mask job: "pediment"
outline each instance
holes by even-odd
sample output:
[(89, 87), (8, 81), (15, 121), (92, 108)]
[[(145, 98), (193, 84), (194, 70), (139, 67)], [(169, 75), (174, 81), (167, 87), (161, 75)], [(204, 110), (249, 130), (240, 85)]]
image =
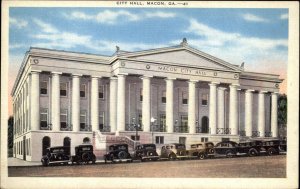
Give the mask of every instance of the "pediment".
[(215, 69), (230, 70), (235, 70), (234, 66), (232, 65), (228, 66), (228, 62), (227, 64), (221, 63), (210, 58), (205, 57), (198, 54), (190, 51), (186, 49), (181, 49), (179, 50), (169, 51), (165, 52), (161, 52), (146, 54), (148, 53), (135, 56), (131, 56), (130, 58), (132, 59), (141, 60), (160, 63), (169, 63), (176, 65), (180, 65), (196, 67), (209, 68)]

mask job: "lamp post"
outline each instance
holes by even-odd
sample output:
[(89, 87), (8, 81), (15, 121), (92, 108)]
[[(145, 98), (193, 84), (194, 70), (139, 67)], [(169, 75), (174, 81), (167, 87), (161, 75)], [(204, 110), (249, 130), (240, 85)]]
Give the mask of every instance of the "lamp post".
[(154, 143), (153, 140), (153, 126), (155, 125), (153, 125), (156, 120), (154, 117), (151, 117), (150, 122), (151, 120), (151, 124), (152, 138), (152, 143)]
[(198, 121), (198, 120), (196, 120), (196, 134), (198, 129), (199, 132)]
[(180, 130), (177, 125), (178, 121), (176, 118), (175, 123), (175, 127), (177, 131), (177, 128), (179, 133), (180, 131)]

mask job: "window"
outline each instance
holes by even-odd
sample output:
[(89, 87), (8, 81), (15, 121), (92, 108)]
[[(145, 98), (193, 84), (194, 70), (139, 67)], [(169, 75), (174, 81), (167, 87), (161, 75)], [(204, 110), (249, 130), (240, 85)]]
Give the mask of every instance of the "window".
[(84, 130), (86, 127), (86, 112), (87, 111), (83, 110), (81, 111), (80, 112), (80, 129)]
[(44, 128), (46, 128), (48, 125), (48, 109), (41, 109), (40, 112), (40, 126)]
[(143, 89), (140, 89), (140, 101), (143, 101)]
[(161, 102), (164, 103), (166, 103), (166, 91), (163, 91), (162, 94)]
[(186, 137), (179, 137), (179, 143), (182, 144), (186, 144)]
[(67, 95), (67, 83), (60, 83), (60, 96), (62, 96), (66, 97)]
[(50, 137), (46, 136), (44, 138), (43, 136), (42, 143), (42, 155), (46, 155), (47, 149), (48, 148), (51, 146), (51, 141)]
[(131, 139), (135, 141), (139, 141), (140, 140), (140, 136), (137, 136), (133, 135), (132, 134)]
[(186, 115), (182, 115), (181, 118), (181, 126), (183, 127), (187, 127), (188, 125), (188, 116)]
[(160, 125), (161, 127), (165, 127), (166, 125), (166, 115), (165, 114), (161, 114), (160, 117)]
[(164, 136), (156, 136), (155, 138), (156, 144), (164, 144)]
[(188, 104), (188, 97), (187, 92), (183, 92), (182, 95), (182, 104)]
[(86, 97), (86, 85), (85, 84), (81, 84), (80, 87), (80, 97)]
[(138, 124), (139, 124), (142, 129), (142, 114), (139, 114)]
[(60, 117), (60, 125), (61, 129), (66, 129), (67, 127), (68, 110), (61, 110)]
[(208, 94), (202, 94), (201, 99), (201, 103), (203, 106), (207, 106), (208, 104)]
[(208, 138), (206, 137), (202, 137), (201, 140), (201, 142), (208, 142)]
[(103, 130), (104, 126), (104, 112), (100, 112), (99, 117), (99, 130)]
[(104, 99), (104, 85), (100, 85), (102, 86), (99, 86), (99, 99)]
[(47, 95), (48, 89), (48, 85), (47, 81), (44, 81), (40, 83), (40, 94), (45, 95)]
[(222, 138), (222, 142), (229, 141), (231, 140), (228, 138)]
[(83, 143), (86, 143), (84, 144), (89, 143), (90, 143), (90, 138), (86, 137), (83, 139)]

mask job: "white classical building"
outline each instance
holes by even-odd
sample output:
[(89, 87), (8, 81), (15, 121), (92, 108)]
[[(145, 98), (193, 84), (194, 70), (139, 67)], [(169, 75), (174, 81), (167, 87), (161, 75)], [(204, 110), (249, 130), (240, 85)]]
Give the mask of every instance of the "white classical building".
[(26, 54), (12, 91), (13, 101), (14, 127), (14, 156), (29, 161), (39, 161), (46, 148), (50, 146), (69, 146), (72, 153), (75, 146), (90, 141), (96, 148), (105, 148), (105, 143), (113, 138), (124, 139), (123, 142), (138, 140), (143, 143), (155, 143), (159, 145), (173, 142), (190, 144), (195, 142), (206, 141), (218, 142), (224, 140), (238, 141), (242, 139), (257, 137), (262, 138), (278, 136), (277, 115), (277, 97), (281, 80), (278, 75), (245, 71), (242, 65), (234, 65), (190, 47), (184, 39), (180, 45), (169, 47), (133, 52), (122, 51), (117, 47), (116, 53), (112, 56), (108, 56), (35, 48), (31, 48)]

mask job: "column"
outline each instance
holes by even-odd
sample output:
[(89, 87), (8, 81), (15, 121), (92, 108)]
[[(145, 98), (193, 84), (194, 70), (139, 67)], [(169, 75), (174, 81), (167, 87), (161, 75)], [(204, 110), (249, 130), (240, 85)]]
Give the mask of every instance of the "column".
[(102, 77), (96, 76), (91, 76), (91, 119), (92, 131), (96, 131), (99, 130), (99, 79)]
[(268, 91), (260, 91), (258, 95), (258, 130), (260, 133), (260, 137), (264, 137), (265, 135), (265, 93)]
[(218, 104), (217, 113), (218, 115), (217, 128), (223, 128), (224, 130), (225, 126), (225, 92), (226, 88), (220, 87), (218, 87)]
[(278, 109), (278, 101), (277, 96), (278, 98), (278, 92), (274, 92), (273, 94), (272, 92), (271, 102), (272, 100), (271, 104), (272, 102), (271, 111), (271, 127), (272, 137), (278, 137), (278, 111), (277, 113)]
[(60, 72), (52, 72), (52, 86), (51, 93), (52, 91), (51, 98), (52, 96), (51, 103), (51, 116), (52, 130), (55, 131), (59, 131), (60, 129), (60, 74), (63, 74)]
[(220, 83), (213, 82), (209, 84), (210, 88), (209, 105), (209, 121), (210, 133), (212, 134), (216, 134), (216, 132), (217, 124), (216, 126), (217, 120), (217, 103), (216, 99), (217, 93), (217, 84), (219, 84)]
[(189, 84), (189, 90), (188, 107), (188, 119), (189, 133), (193, 134), (196, 133), (196, 82), (198, 81), (194, 81), (192, 80), (188, 82)]
[(118, 88), (117, 97), (118, 101), (117, 118), (117, 131), (125, 131), (125, 91), (126, 75), (118, 75)]
[(173, 110), (174, 112), (173, 105), (174, 107), (173, 103), (174, 93), (173, 95), (174, 89), (174, 82), (175, 78), (168, 78), (164, 81), (166, 81), (166, 120), (167, 132), (169, 133), (173, 133), (174, 127), (174, 119)]
[(73, 131), (78, 132), (76, 131), (80, 131), (80, 76), (83, 76), (78, 74), (73, 74), (72, 77), (72, 119)]
[(110, 126), (111, 132), (115, 132), (117, 129), (117, 87), (118, 83), (117, 82), (117, 78), (115, 77), (111, 77), (110, 80)]
[(31, 71), (31, 129), (34, 130), (39, 130), (40, 122), (40, 105), (39, 100), (40, 88), (39, 73), (42, 71)]
[(150, 124), (151, 110), (150, 104), (151, 94), (151, 77), (153, 76), (144, 76), (142, 77), (143, 83), (143, 94), (142, 111), (142, 118), (143, 128), (145, 132), (150, 132)]
[(246, 89), (245, 96), (245, 128), (246, 136), (251, 137), (252, 135), (252, 110), (253, 98), (253, 94), (254, 90), (250, 89), (248, 89), (247, 91)]
[(229, 116), (229, 127), (231, 130), (231, 134), (234, 135), (238, 135), (238, 102), (237, 93), (237, 89), (239, 85), (233, 84), (231, 85), (230, 86), (230, 99)]

